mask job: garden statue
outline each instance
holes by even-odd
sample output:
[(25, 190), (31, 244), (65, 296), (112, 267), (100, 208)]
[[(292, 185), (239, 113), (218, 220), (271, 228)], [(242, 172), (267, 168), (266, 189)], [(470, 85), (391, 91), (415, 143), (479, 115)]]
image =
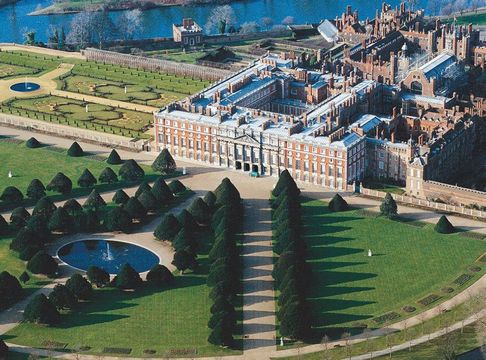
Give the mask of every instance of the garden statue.
[(13, 177), (12, 171), (9, 171), (8, 173), (8, 177), (11, 178)]
[(372, 257), (372, 252), (370, 248), (368, 251), (368, 257)]

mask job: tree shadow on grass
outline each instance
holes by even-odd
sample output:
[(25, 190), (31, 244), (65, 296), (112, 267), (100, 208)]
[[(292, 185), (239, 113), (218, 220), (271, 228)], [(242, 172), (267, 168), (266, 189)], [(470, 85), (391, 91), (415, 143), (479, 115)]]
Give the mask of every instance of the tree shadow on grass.
[(345, 247), (326, 246), (323, 244), (319, 246), (314, 246), (308, 243), (309, 245), (308, 255), (307, 260), (320, 260), (328, 258), (333, 258), (360, 253), (364, 253), (364, 249), (360, 249)]

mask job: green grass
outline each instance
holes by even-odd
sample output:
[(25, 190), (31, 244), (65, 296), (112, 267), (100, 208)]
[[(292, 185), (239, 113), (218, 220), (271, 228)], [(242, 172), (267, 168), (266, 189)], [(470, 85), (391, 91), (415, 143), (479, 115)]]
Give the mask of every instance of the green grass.
[[(396, 321), (436, 305), (474, 282), (485, 270), (472, 274), (473, 278), (461, 287), (451, 284), (460, 274), (469, 273), (468, 268), (486, 249), (484, 241), (463, 237), (459, 234), (445, 235), (437, 234), (430, 226), (420, 227), (379, 217), (365, 216), (358, 210), (336, 213), (329, 212), (325, 203), (315, 200), (306, 200), (303, 204), (303, 209), (306, 238), (309, 248), (309, 259), (314, 275), (309, 296), (315, 327), (320, 338), (324, 333), (338, 337), (345, 329), (350, 330), (358, 326), (365, 325), (370, 329), (382, 326), (371, 319), (393, 311), (401, 315)], [(440, 295), (442, 299), (427, 306), (423, 306), (416, 301), (432, 293)], [(406, 305), (413, 306), (418, 310), (409, 315), (400, 309)], [(440, 291), (445, 287), (451, 287), (456, 290), (451, 294), (445, 294)], [(369, 248), (374, 254), (371, 258), (366, 256)]]
[(405, 192), (404, 188), (395, 185), (383, 183), (375, 182), (371, 182), (367, 184), (366, 185), (367, 188), (379, 191), (391, 193), (392, 194), (403, 195)]
[[(110, 165), (103, 161), (99, 161), (104, 158), (96, 157), (96, 160), (88, 156), (76, 158), (67, 156), (63, 149), (48, 147), (43, 147), (35, 149), (30, 149), (26, 147), (24, 143), (12, 143), (5, 139), (0, 141), (0, 154), (2, 154), (2, 161), (0, 161), (0, 179), (0, 194), (6, 186), (15, 186), (26, 195), (26, 190), (32, 179), (37, 178), (47, 185), (57, 172), (62, 172), (72, 180), (73, 184), (73, 191), (67, 197), (78, 197), (89, 193), (92, 189), (81, 188), (77, 187), (77, 180), (85, 168), (88, 168), (97, 179), (103, 169), (108, 166), (112, 168), (117, 174), (120, 165)], [(99, 184), (95, 187), (100, 191), (107, 191), (134, 185), (122, 181), (112, 184)], [(146, 175), (145, 180), (152, 181), (158, 176), (149, 166), (141, 165), (144, 169)], [(52, 192), (48, 192), (56, 201), (66, 197)], [(12, 170), (14, 176), (10, 179), (5, 174)]]
[[(486, 13), (481, 13), (483, 14), (478, 14), (461, 16), (457, 16), (456, 21), (457, 24), (469, 24), (471, 23), (475, 25), (485, 25), (486, 23)], [(446, 19), (443, 21), (448, 22), (453, 22), (453, 18), (449, 19)]]

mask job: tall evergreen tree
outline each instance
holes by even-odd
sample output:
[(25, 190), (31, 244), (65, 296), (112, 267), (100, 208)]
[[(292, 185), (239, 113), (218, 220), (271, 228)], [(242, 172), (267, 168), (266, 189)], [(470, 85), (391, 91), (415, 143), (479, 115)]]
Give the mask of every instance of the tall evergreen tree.
[(175, 161), (168, 150), (169, 149), (163, 149), (152, 164), (152, 169), (155, 171), (160, 172), (166, 174), (172, 174), (176, 169), (176, 163)]
[(380, 212), (382, 216), (385, 216), (389, 218), (393, 218), (397, 216), (397, 205), (390, 193), (387, 193), (381, 205), (380, 206)]
[(42, 182), (38, 179), (33, 179), (30, 183), (27, 189), (26, 194), (29, 198), (36, 201), (40, 199), (46, 195), (45, 188), (45, 187)]

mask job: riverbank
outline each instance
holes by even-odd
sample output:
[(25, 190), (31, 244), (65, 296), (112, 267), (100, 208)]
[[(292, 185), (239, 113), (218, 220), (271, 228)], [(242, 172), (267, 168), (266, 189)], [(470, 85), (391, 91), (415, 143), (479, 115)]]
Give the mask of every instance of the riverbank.
[[(39, 9), (29, 13), (30, 16), (72, 14), (84, 11), (99, 11), (103, 10), (114, 11), (121, 11), (137, 9), (143, 10), (147, 10), (160, 7), (181, 6), (190, 6), (212, 4), (220, 5), (234, 2), (238, 0), (143, 0), (127, 1), (105, 0), (83, 0), (79, 1), (73, 0), (66, 0), (68, 1), (54, 3), (49, 6)], [(17, 0), (0, 0), (1, 1), (19, 1)]]

